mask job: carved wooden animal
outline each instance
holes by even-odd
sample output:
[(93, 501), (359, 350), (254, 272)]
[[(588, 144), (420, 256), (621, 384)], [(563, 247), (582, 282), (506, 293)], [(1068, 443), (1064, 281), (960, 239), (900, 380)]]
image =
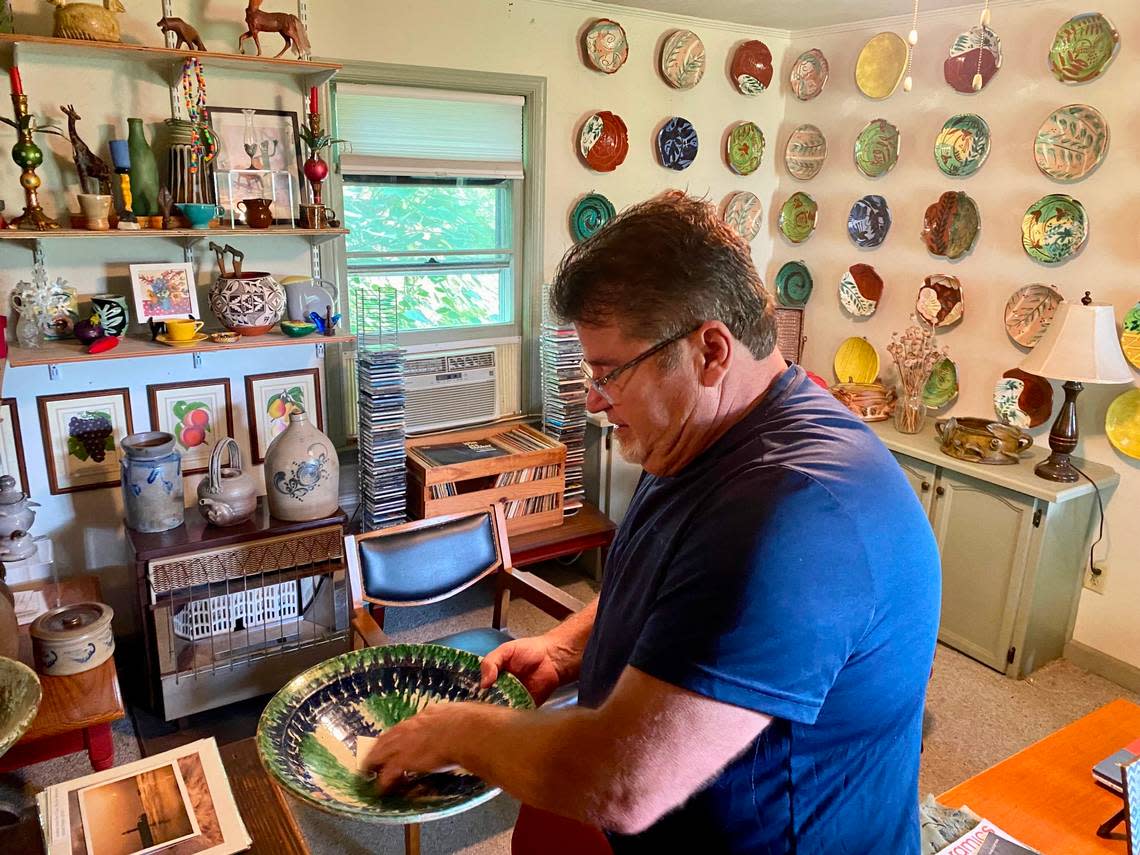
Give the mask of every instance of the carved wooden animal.
[(73, 148), (73, 157), (80, 182), (81, 192), (89, 192), (89, 181), (93, 179), (97, 180), (100, 194), (107, 195), (111, 194), (111, 177), (114, 173), (112, 167), (96, 155), (78, 135), (77, 124), (81, 117), (72, 105), (60, 106), (61, 111), (68, 116), (68, 135)]
[(104, 0), (100, 3), (70, 3), (66, 0), (46, 0), (57, 7), (54, 18), (53, 35), (57, 37), (88, 40), (116, 42), (120, 41), (120, 29), (115, 13), (125, 12), (125, 8), (119, 0)]
[(177, 37), (176, 49), (180, 49), (184, 44), (197, 51), (207, 51), (198, 31), (185, 20), (178, 17), (163, 17), (155, 24), (160, 28), (164, 35), (173, 32)]
[(263, 0), (249, 0), (245, 14), (245, 19), (248, 30), (239, 37), (238, 52), (242, 54), (244, 42), (251, 38), (257, 49), (257, 56), (262, 54), (258, 33), (279, 33), (285, 41), (283, 48), (274, 58), (278, 58), (291, 47), (299, 58), (310, 51), (310, 45), (305, 29), (296, 15), (285, 13), (269, 13), (260, 11)]

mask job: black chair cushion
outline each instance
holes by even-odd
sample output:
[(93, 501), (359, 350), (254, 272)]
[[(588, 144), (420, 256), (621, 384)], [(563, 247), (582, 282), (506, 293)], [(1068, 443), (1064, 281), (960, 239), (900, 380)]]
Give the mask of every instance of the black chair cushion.
[(435, 599), (461, 588), (497, 563), (499, 559), (496, 549), (492, 516), (487, 514), (453, 520), (438, 525), (358, 541), (363, 589), (368, 598), (394, 603), (408, 603)]

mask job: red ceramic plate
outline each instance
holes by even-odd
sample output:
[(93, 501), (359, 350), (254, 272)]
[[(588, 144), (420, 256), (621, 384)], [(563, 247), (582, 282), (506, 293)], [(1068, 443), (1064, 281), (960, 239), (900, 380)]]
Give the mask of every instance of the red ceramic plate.
[(628, 137), (627, 128), (620, 116), (608, 111), (600, 111), (587, 118), (582, 127), (579, 136), (579, 147), (580, 155), (589, 167), (598, 172), (611, 172), (623, 162), (628, 152)]
[(732, 78), (740, 92), (746, 95), (756, 95), (769, 88), (773, 75), (773, 59), (769, 48), (760, 40), (750, 40), (744, 42), (737, 47), (733, 55), (730, 70)]
[(1052, 414), (1053, 400), (1053, 390), (1049, 381), (1042, 377), (1025, 372), (1019, 369), (1011, 369), (1003, 373), (994, 390), (994, 403), (996, 413), (1004, 423), (1024, 428), (1034, 428), (1046, 423)]

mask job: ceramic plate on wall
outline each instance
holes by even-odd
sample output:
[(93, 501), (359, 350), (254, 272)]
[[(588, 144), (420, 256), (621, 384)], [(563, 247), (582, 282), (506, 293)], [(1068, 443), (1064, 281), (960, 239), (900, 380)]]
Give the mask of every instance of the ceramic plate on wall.
[(1049, 65), (1053, 74), (1058, 80), (1068, 83), (1082, 83), (1090, 81), (1101, 75), (1116, 55), (1119, 45), (1119, 35), (1111, 23), (1103, 14), (1097, 12), (1076, 15), (1058, 29), (1049, 52)]
[(1034, 146), (1034, 156), (1038, 167), (1046, 176), (1063, 181), (1078, 181), (1093, 172), (1105, 157), (1109, 142), (1109, 130), (1107, 122), (1101, 113), (1091, 106), (1083, 104), (1072, 104), (1055, 110), (1047, 117), (1037, 133)]
[(699, 83), (705, 71), (706, 59), (705, 48), (700, 38), (690, 30), (677, 30), (667, 38), (662, 48), (660, 60), (661, 72), (667, 82), (676, 89), (691, 89)]
[(1050, 194), (1040, 199), (1028, 208), (1022, 222), (1022, 241), (1024, 249), (1031, 258), (1046, 264), (1062, 263), (1080, 251), (1087, 239), (1089, 226), (1087, 214), (1083, 206), (1078, 200), (1063, 194)]
[(833, 369), (839, 383), (872, 383), (878, 377), (880, 362), (877, 350), (864, 338), (852, 337), (845, 340), (837, 350), (833, 360)]
[(755, 194), (745, 191), (740, 191), (730, 195), (726, 202), (723, 215), (724, 222), (737, 234), (749, 242), (755, 238), (759, 232), (762, 224), (762, 205), (759, 199)]
[(860, 172), (869, 177), (875, 178), (887, 174), (897, 163), (900, 151), (900, 135), (897, 127), (886, 120), (881, 118), (870, 121), (862, 130), (855, 141), (854, 150), (855, 163)]
[(892, 219), (886, 199), (882, 195), (869, 194), (856, 201), (850, 211), (847, 223), (848, 236), (858, 247), (871, 248), (881, 245), (886, 238), (892, 223)]
[(893, 32), (881, 32), (870, 39), (861, 50), (856, 62), (855, 79), (858, 88), (867, 97), (878, 100), (886, 98), (893, 94), (905, 75), (909, 53), (909, 47), (905, 39)]
[(612, 74), (621, 68), (628, 56), (628, 41), (625, 31), (618, 22), (603, 18), (596, 21), (588, 27), (584, 35), (584, 52), (587, 62), (591, 67), (608, 74)]
[(576, 243), (587, 239), (603, 227), (616, 214), (615, 207), (604, 195), (592, 192), (582, 197), (573, 208), (570, 218), (570, 228), (573, 239)]
[(974, 93), (974, 78), (980, 74), (981, 89), (985, 87), (1001, 67), (1002, 61), (1001, 41), (995, 32), (987, 27), (975, 27), (957, 36), (951, 47), (949, 56), (944, 63), (944, 79), (952, 88), (961, 93), (970, 94)]
[(813, 279), (807, 266), (801, 261), (789, 261), (783, 265), (777, 273), (775, 279), (777, 299), (781, 305), (796, 308), (803, 308), (807, 304), (813, 289)]
[(817, 126), (810, 124), (803, 124), (794, 129), (788, 140), (785, 151), (785, 167), (791, 176), (800, 180), (809, 180), (819, 173), (826, 159), (827, 149), (826, 139), (823, 133)]
[(749, 40), (740, 44), (734, 51), (730, 67), (731, 76), (741, 94), (752, 96), (758, 95), (770, 86), (773, 75), (773, 63), (771, 51), (761, 40)]
[(693, 124), (683, 117), (674, 116), (665, 123), (657, 134), (657, 149), (659, 160), (662, 166), (680, 172), (692, 165), (697, 155), (699, 144), (698, 136)]
[(990, 131), (987, 123), (979, 115), (966, 113), (953, 116), (945, 122), (935, 141), (934, 154), (937, 165), (944, 174), (954, 177), (966, 177), (976, 172), (986, 160), (990, 147)]
[(931, 373), (923, 389), (922, 396), (925, 405), (933, 409), (938, 409), (944, 407), (956, 398), (959, 393), (958, 377), (955, 363), (951, 359), (944, 357), (933, 366)]
[(1052, 387), (1047, 379), (1017, 369), (1010, 369), (1004, 373), (995, 385), (994, 400), (995, 411), (1002, 423), (1021, 428), (1033, 428), (1041, 425), (1048, 421), (1052, 413), (1053, 393)]
[(782, 234), (793, 243), (801, 243), (810, 237), (816, 226), (818, 214), (818, 205), (812, 197), (802, 192), (795, 192), (781, 207), (778, 219), (778, 226)]
[(882, 278), (872, 266), (860, 263), (851, 266), (843, 275), (839, 284), (839, 295), (840, 303), (847, 312), (856, 317), (868, 317), (874, 314), (883, 292), (884, 284)]
[(938, 200), (926, 209), (921, 235), (928, 250), (934, 255), (954, 259), (961, 257), (972, 249), (980, 229), (980, 216), (976, 204), (964, 191), (947, 191), (940, 196)]
[(1023, 347), (1032, 348), (1038, 343), (1051, 323), (1063, 297), (1055, 287), (1047, 284), (1030, 284), (1019, 289), (1008, 299), (1004, 311), (1004, 324), (1010, 338)]
[(592, 115), (583, 123), (579, 136), (579, 150), (582, 158), (590, 168), (598, 172), (611, 172), (623, 162), (628, 152), (628, 135), (626, 126), (620, 116), (608, 111), (601, 111)]
[(764, 133), (754, 122), (746, 121), (738, 124), (730, 131), (726, 144), (726, 159), (731, 170), (740, 176), (749, 175), (756, 171), (762, 161), (765, 145)]
[(1133, 458), (1140, 459), (1140, 389), (1133, 388), (1116, 397), (1110, 405), (1106, 413), (1105, 424), (1106, 435), (1114, 447), (1122, 453)]
[(920, 288), (916, 302), (916, 313), (927, 322), (936, 327), (946, 327), (958, 322), (964, 314), (964, 297), (960, 281), (954, 275), (934, 274), (926, 277), (923, 284)]
[(797, 58), (790, 74), (790, 86), (795, 97), (801, 101), (808, 101), (818, 96), (822, 91), (827, 81), (829, 74), (829, 67), (826, 57), (818, 48), (813, 48), (804, 52)]
[(1136, 303), (1124, 316), (1122, 324), (1121, 343), (1122, 349), (1129, 362), (1136, 368), (1140, 370), (1140, 303)]

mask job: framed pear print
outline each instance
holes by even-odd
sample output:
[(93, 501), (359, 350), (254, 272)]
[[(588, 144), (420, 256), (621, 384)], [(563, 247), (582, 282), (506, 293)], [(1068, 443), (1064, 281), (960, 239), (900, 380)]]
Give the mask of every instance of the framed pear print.
[(120, 484), (120, 441), (133, 432), (129, 391), (125, 388), (37, 397), (38, 407), (51, 495), (56, 495), (115, 486)]
[(246, 405), (248, 413), (251, 448), (254, 463), (263, 463), (270, 442), (288, 427), (290, 414), (303, 411), (319, 430), (324, 430), (319, 372), (317, 368), (246, 376)]
[(207, 471), (214, 446), (223, 438), (233, 436), (231, 412), (232, 408), (230, 382), (225, 378), (178, 383), (147, 385), (151, 426), (153, 430), (171, 433), (175, 438), (175, 447), (182, 456), (182, 471), (184, 475), (199, 474)]
[(16, 398), (5, 398), (0, 401), (0, 476), (8, 475), (14, 478), (18, 490), (28, 493), (28, 483), (17, 404)]

